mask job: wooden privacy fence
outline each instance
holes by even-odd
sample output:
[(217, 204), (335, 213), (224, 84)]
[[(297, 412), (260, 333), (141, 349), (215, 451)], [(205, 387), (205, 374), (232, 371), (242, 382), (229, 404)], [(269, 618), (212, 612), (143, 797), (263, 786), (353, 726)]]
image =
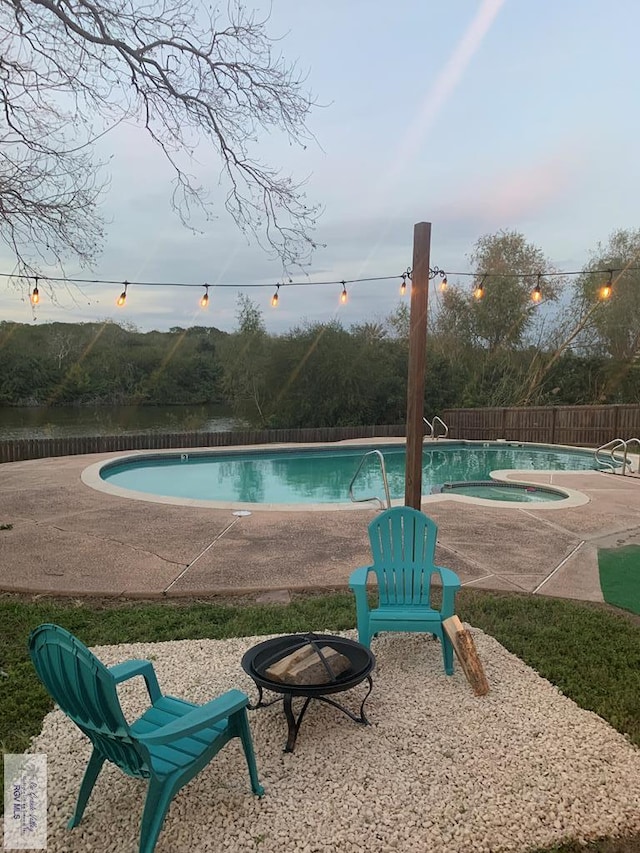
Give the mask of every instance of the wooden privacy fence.
[[(598, 447), (614, 438), (640, 437), (640, 405), (614, 405), (610, 406), (574, 406), (445, 410), (439, 414), (449, 427), (449, 439), (492, 440), (503, 438), (508, 440)], [(361, 438), (401, 437), (405, 435), (405, 424), (344, 427), (265, 430), (240, 430), (228, 432), (202, 432), (126, 434), (94, 436), (0, 440), (0, 463), (58, 456), (152, 449), (166, 449), (188, 447), (215, 447), (258, 444), (331, 442)]]
[(405, 435), (405, 425), (373, 426), (264, 430), (242, 430), (227, 432), (203, 432), (127, 434), (116, 435), (0, 440), (0, 463), (59, 456), (151, 449), (164, 449), (188, 447), (219, 447), (223, 446), (299, 442), (303, 443), (330, 442), (359, 438), (388, 437), (401, 437)]
[(449, 438), (477, 440), (494, 440), (500, 438), (511, 440), (597, 447), (615, 438), (640, 437), (640, 405), (624, 405), (535, 407), (519, 408), (457, 409), (444, 411), (441, 416), (449, 427)]

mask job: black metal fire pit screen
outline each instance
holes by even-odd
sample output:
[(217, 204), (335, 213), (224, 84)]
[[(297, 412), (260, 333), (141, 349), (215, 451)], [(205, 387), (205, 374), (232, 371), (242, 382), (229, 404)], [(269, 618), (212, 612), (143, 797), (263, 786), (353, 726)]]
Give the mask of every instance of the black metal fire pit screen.
[[(252, 678), (258, 690), (258, 702), (249, 706), (252, 710), (269, 706), (282, 699), (288, 726), (288, 735), (284, 752), (293, 752), (301, 723), (311, 699), (316, 699), (337, 708), (354, 721), (367, 725), (368, 721), (364, 713), (364, 706), (373, 686), (371, 673), (375, 665), (375, 657), (368, 648), (354, 641), (333, 635), (311, 634), (289, 635), (268, 640), (253, 647), (243, 656), (241, 664), (245, 672)], [(317, 651), (321, 666), (317, 668), (319, 676), (314, 683), (297, 684), (278, 680), (269, 676), (266, 671), (293, 653), (310, 646)], [(328, 696), (348, 690), (367, 680), (368, 690), (360, 706), (360, 713), (356, 714)], [(337, 674), (334, 669), (327, 649), (338, 653), (348, 660), (348, 668)], [(306, 698), (296, 718), (292, 705), (292, 699), (299, 696)], [(263, 702), (263, 689), (283, 694), (277, 698), (267, 702)]]

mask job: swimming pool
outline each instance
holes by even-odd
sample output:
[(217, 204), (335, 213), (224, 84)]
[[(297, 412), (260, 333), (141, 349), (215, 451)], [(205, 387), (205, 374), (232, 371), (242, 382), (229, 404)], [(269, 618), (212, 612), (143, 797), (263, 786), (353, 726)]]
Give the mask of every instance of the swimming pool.
[[(169, 453), (134, 456), (102, 464), (98, 471), (100, 479), (120, 494), (125, 490), (179, 500), (282, 505), (345, 503), (349, 501), (349, 485), (365, 451), (379, 449), (384, 456), (391, 496), (395, 500), (404, 498), (405, 450), (403, 443), (340, 446), (325, 446), (318, 448), (280, 448), (257, 450)], [(507, 469), (530, 470), (596, 470), (593, 452), (551, 448), (547, 446), (459, 442), (450, 441), (424, 446), (422, 494), (427, 495), (452, 482), (489, 480), (491, 471)], [(384, 495), (379, 458), (372, 454), (365, 461), (354, 487), (355, 498), (367, 498)]]

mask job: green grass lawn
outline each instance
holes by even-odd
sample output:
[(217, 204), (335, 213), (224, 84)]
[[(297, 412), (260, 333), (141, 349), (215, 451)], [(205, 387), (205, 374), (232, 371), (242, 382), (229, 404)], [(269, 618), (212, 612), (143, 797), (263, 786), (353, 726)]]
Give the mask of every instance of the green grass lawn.
[(640, 545), (629, 545), (624, 547), (612, 549), (598, 549), (598, 558), (600, 582), (604, 598), (609, 604), (628, 610), (640, 616)]
[[(41, 622), (56, 622), (72, 632), (88, 645), (165, 641), (179, 639), (218, 638), (315, 630), (340, 630), (355, 627), (355, 609), (351, 594), (339, 593), (333, 595), (301, 597), (286, 606), (231, 605), (214, 602), (187, 603), (182, 601), (105, 603), (10, 596), (0, 597), (0, 741), (4, 752), (23, 752), (32, 737), (40, 731), (42, 719), (52, 706), (29, 661), (26, 644), (29, 632)], [(640, 626), (630, 618), (599, 607), (555, 599), (462, 590), (457, 599), (459, 617), (486, 631), (585, 709), (593, 710), (640, 747)], [(585, 848), (570, 843), (553, 848), (553, 853), (575, 853), (580, 850), (602, 853), (639, 853), (640, 838), (617, 842), (605, 840)]]

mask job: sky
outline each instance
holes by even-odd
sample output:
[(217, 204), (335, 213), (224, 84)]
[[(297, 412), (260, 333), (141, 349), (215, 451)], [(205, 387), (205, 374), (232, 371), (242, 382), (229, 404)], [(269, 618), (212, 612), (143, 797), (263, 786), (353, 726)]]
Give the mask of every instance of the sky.
[[(116, 307), (119, 285), (55, 286), (55, 301), (43, 287), (41, 305), (31, 308), (26, 284), (19, 288), (0, 277), (0, 319), (29, 323), (117, 321), (133, 324), (142, 331), (204, 325), (231, 331), (235, 327), (238, 295), (245, 292), (262, 308), (267, 331), (280, 334), (300, 324), (338, 319), (346, 325), (383, 319), (398, 306), (400, 274), (411, 265), (414, 222), (432, 222), (431, 265), (450, 272), (470, 270), (468, 256), (478, 237), (504, 229), (518, 229), (561, 270), (579, 269), (615, 229), (637, 228), (640, 191), (637, 145), (640, 136), (638, 32), (640, 28), (640, 4), (635, 0), (462, 0), (438, 3), (426, 0), (273, 0), (268, 32), (279, 37), (282, 54), (308, 72), (308, 86), (319, 102), (307, 121), (315, 140), (300, 150), (275, 133), (260, 139), (256, 150), (263, 159), (306, 184), (307, 198), (323, 208), (314, 237), (321, 246), (306, 273), (291, 273), (294, 281), (329, 281), (394, 275), (395, 280), (348, 285), (349, 302), (340, 305), (341, 285), (282, 288), (277, 309), (269, 304), (277, 281), (282, 281), (282, 266), (242, 234), (225, 211), (223, 193), (212, 183), (217, 218), (199, 235), (185, 229), (170, 207), (171, 173), (160, 152), (138, 127), (122, 125), (100, 141), (100, 154), (109, 157), (110, 186), (101, 208), (108, 222), (104, 250), (89, 273), (67, 264), (67, 275), (132, 282), (125, 308)], [(231, 287), (211, 287), (208, 309), (197, 305), (203, 289), (135, 287), (135, 281), (225, 283)], [(0, 272), (11, 272), (15, 261), (6, 248), (0, 249)], [(218, 167), (215, 152), (199, 150), (212, 175)], [(256, 9), (268, 10), (268, 5), (255, 0)]]

